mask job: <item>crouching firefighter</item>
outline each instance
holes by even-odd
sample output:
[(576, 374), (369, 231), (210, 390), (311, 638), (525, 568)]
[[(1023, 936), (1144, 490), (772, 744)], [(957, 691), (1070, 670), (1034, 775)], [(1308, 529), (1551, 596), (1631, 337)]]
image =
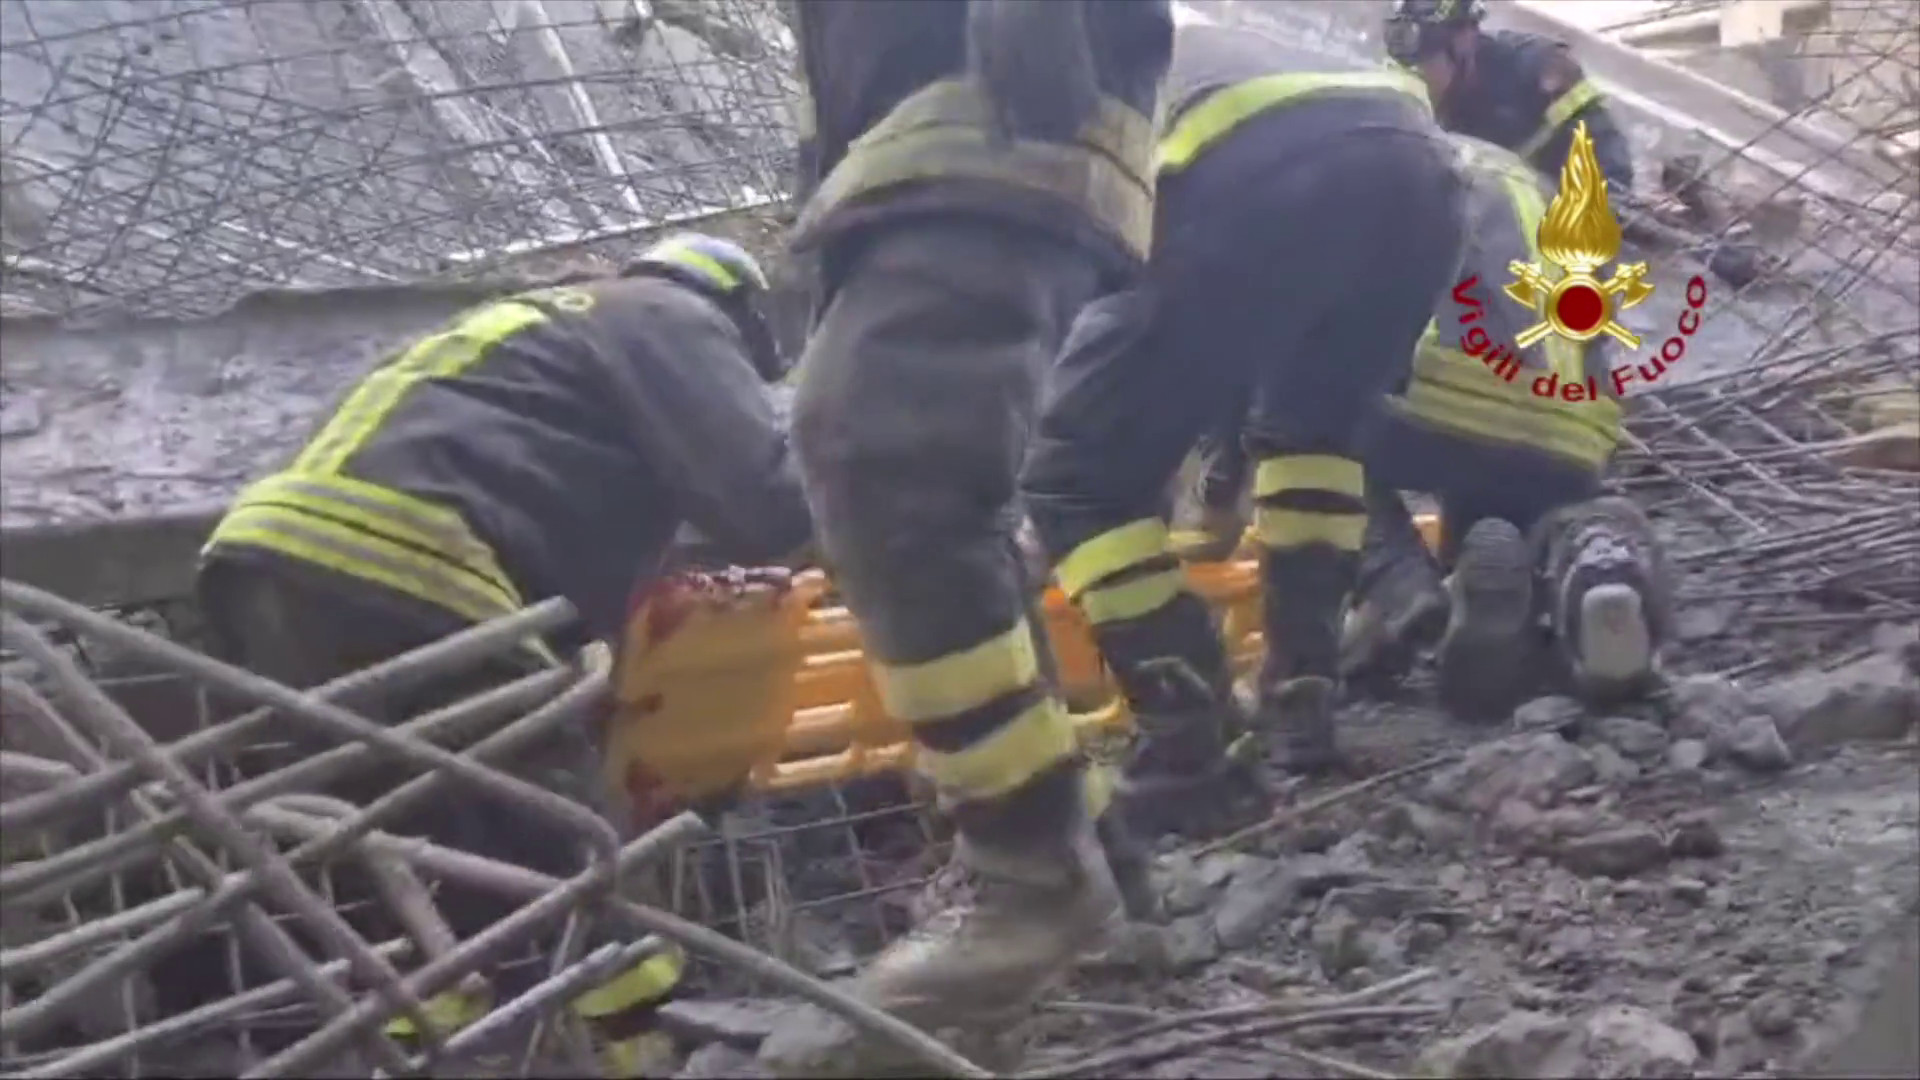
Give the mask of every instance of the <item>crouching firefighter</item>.
[[(1119, 902), (1096, 833), (1085, 767), (1067, 711), (1045, 679), (1016, 544), (1015, 488), (1041, 377), (1081, 305), (1137, 274), (1151, 237), (1151, 116), (1171, 45), (1171, 14), (1167, 3), (1089, 3), (1082, 0), (802, 0), (794, 7), (812, 114), (801, 150), (807, 201), (795, 226), (794, 247), (819, 258), (821, 304), (796, 389), (793, 428), (826, 561), (861, 630), (879, 694), (890, 714), (911, 725), (920, 763), (957, 828), (956, 862), (975, 882), (972, 899), (878, 957), (858, 978), (858, 993), (913, 1023), (993, 1033), (1095, 937)], [(764, 1064), (783, 1074), (859, 1073), (891, 1066), (895, 1051), (810, 1017), (778, 1030), (761, 1048)]]
[(1632, 198), (1634, 177), (1631, 147), (1604, 100), (1563, 41), (1515, 31), (1482, 31), (1487, 9), (1486, 0), (1395, 0), (1382, 35), (1390, 58), (1421, 75), (1429, 87), (1440, 123), (1447, 129), (1510, 150), (1543, 176), (1556, 177), (1571, 147), (1575, 129), (1584, 124), (1593, 142), (1600, 168), (1614, 200)]
[(1204, 432), (1220, 429), (1254, 401), (1245, 436), (1253, 456), (1267, 654), (1256, 681), (1258, 732), (1278, 731), (1285, 765), (1314, 772), (1336, 764), (1332, 725), (1340, 612), (1355, 573), (1364, 524), (1364, 473), (1354, 435), (1372, 403), (1403, 377), (1414, 343), (1459, 264), (1461, 187), (1419, 81), (1404, 72), (1328, 69), (1325, 62), (1222, 27), (1181, 26), (1166, 91), (1167, 128), (1160, 141), (1156, 242), (1145, 287), (1097, 301), (1084, 312), (1052, 374), (1023, 488), (1029, 513), (1054, 562), (1055, 581), (1085, 614), (1139, 721), (1139, 737), (1116, 797), (1140, 830), (1216, 828), (1209, 795), (1233, 790), (1219, 780), (1245, 721), (1235, 713), (1225, 652), (1203, 602), (1187, 590), (1169, 541), (1167, 490), (1181, 461)]
[[(1501, 720), (1538, 689), (1543, 670), (1583, 696), (1602, 700), (1645, 687), (1670, 618), (1666, 564), (1649, 524), (1632, 502), (1604, 494), (1600, 479), (1619, 438), (1621, 413), (1607, 373), (1611, 349), (1554, 336), (1515, 355), (1510, 344), (1533, 316), (1497, 291), (1511, 261), (1541, 262), (1537, 233), (1549, 195), (1527, 163), (1495, 146), (1460, 137), (1463, 166), (1472, 183), (1468, 248), (1460, 289), (1423, 335), (1406, 389), (1388, 397), (1368, 447), (1369, 525), (1356, 601), (1346, 628), (1341, 660), (1347, 678), (1379, 688), (1400, 678), (1418, 652), (1438, 641), (1439, 689), (1446, 708), (1463, 719)], [(1396, 488), (1437, 494), (1443, 512), (1438, 562), (1422, 541)], [(1538, 394), (1536, 384), (1576, 387), (1579, 394)], [(1488, 355), (1501, 342), (1510, 356), (1490, 368)], [(1543, 653), (1537, 628), (1544, 620), (1553, 645)]]
[[(390, 724), (528, 674), (590, 639), (619, 640), (633, 588), (653, 574), (681, 522), (691, 522), (743, 564), (776, 561), (805, 546), (812, 531), (797, 471), (763, 387), (783, 370), (758, 308), (766, 280), (752, 256), (729, 241), (683, 234), (648, 249), (619, 275), (514, 295), (470, 310), (386, 361), (361, 381), (286, 468), (246, 487), (229, 507), (203, 551), (198, 588), (219, 649), (256, 672), (300, 689), (316, 686), (549, 597), (566, 596), (581, 615), (580, 633), (535, 644), (484, 672), (369, 704), (373, 718)], [(569, 839), (499, 803), (476, 800), (428, 811), (417, 826), (434, 840), (564, 877), (582, 865)], [(464, 896), (449, 908), (456, 932), (468, 937), (513, 908)], [(600, 775), (589, 746), (562, 752), (574, 767), (589, 759), (584, 778)], [(376, 797), (385, 787), (362, 776), (347, 797)]]

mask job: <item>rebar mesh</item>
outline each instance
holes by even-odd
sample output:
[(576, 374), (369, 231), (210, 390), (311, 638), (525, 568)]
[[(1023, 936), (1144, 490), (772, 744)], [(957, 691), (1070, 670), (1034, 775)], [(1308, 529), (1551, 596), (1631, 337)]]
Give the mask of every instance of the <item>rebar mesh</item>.
[[(918, 886), (940, 850), (900, 783), (886, 779), (800, 798), (753, 802), (723, 817), (716, 841), (692, 814), (678, 817), (614, 852), (588, 828), (573, 838), (598, 852), (571, 881), (547, 877), (471, 853), (395, 836), (428, 799), (507, 798), (523, 814), (594, 821), (607, 812), (549, 794), (531, 802), (511, 790), (529, 748), (593, 711), (607, 684), (595, 668), (547, 670), (408, 719), (380, 749), (340, 742), (265, 770), (235, 766), (274, 742), (270, 716), (218, 701), (274, 694), (164, 640), (189, 628), (152, 610), (100, 616), (9, 581), (0, 701), (6, 840), (0, 887), (7, 914), (0, 978), (0, 1064), (9, 1074), (292, 1075), (334, 1062), (349, 1075), (404, 1065), (422, 1046), (380, 1036), (378, 1023), (448, 988), (493, 1004), (485, 1022), (463, 1029), (442, 1052), (442, 1065), (497, 1074), (517, 1061), (543, 1072), (600, 1075), (607, 1033), (577, 1026), (555, 981), (579, 992), (661, 946), (634, 901), (654, 902), (695, 922), (652, 927), (707, 953), (683, 981), (682, 993), (794, 990), (798, 971), (762, 959), (767, 953), (822, 975), (843, 973), (907, 924), (878, 899)], [(360, 674), (324, 693), (342, 703), (377, 701), (434, 670), (450, 675), (565, 617), (564, 602), (550, 602)], [(405, 757), (423, 765), (433, 743), (458, 750), (459, 777), (444, 764), (358, 805), (310, 794), (320, 786)], [(507, 900), (520, 910), (484, 933), (456, 937), (452, 914), (479, 892)], [(699, 947), (708, 926), (759, 948), (718, 953)], [(115, 731), (114, 709), (140, 716), (141, 737)], [(344, 1025), (350, 1009), (364, 1014), (357, 1038)], [(338, 982), (332, 1001), (314, 987)], [(87, 701), (98, 690), (115, 704)]]
[(187, 316), (219, 309), (249, 291), (278, 286), (310, 288), (413, 280), (537, 251), (636, 232), (778, 199), (790, 157), (791, 37), (769, 0), (8, 0), (0, 7), (0, 139), (5, 155), (3, 249), (13, 305), (62, 316), (110, 308)]

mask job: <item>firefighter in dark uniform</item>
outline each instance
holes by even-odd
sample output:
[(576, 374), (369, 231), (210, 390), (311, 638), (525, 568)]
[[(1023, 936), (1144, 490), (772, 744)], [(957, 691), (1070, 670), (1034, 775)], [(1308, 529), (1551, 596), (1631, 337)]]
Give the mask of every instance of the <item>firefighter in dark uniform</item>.
[(1484, 0), (1395, 0), (1383, 35), (1390, 58), (1422, 75), (1433, 94), (1437, 118), (1445, 128), (1510, 150), (1547, 177), (1557, 177), (1568, 152), (1575, 128), (1584, 123), (1610, 191), (1619, 199), (1632, 196), (1634, 175), (1630, 143), (1565, 42), (1514, 31), (1481, 31), (1487, 8)]
[[(1401, 71), (1344, 70), (1238, 30), (1200, 23), (1181, 26), (1165, 94), (1154, 256), (1143, 287), (1097, 301), (1083, 313), (1050, 380), (1023, 492), (1061, 589), (1081, 607), (1139, 719), (1139, 735), (1117, 797), (1139, 828), (1206, 828), (1207, 793), (1232, 791), (1221, 779), (1237, 734), (1226, 658), (1203, 601), (1188, 591), (1169, 543), (1166, 489), (1197, 437), (1254, 401), (1246, 435), (1254, 465), (1267, 655), (1257, 681), (1259, 731), (1277, 730), (1287, 765), (1308, 772), (1335, 763), (1332, 714), (1340, 613), (1355, 574), (1365, 518), (1357, 433), (1373, 402), (1403, 378), (1415, 342), (1459, 265), (1463, 192), (1419, 79)], [(1177, 810), (1197, 821), (1167, 820)]]
[[(1612, 197), (1622, 202), (1633, 193), (1633, 165), (1630, 143), (1564, 42), (1513, 31), (1482, 32), (1485, 0), (1395, 0), (1385, 26), (1384, 40), (1391, 59), (1420, 75), (1427, 84), (1442, 127), (1506, 149), (1530, 163), (1543, 177), (1557, 178), (1576, 127), (1585, 122)], [(1175, 538), (1184, 558), (1219, 559), (1231, 552), (1246, 524), (1238, 505), (1248, 469), (1236, 418), (1206, 436), (1198, 449), (1205, 468), (1197, 502), (1182, 504)]]
[[(1092, 941), (1119, 901), (1093, 824), (1086, 770), (1067, 711), (1047, 684), (1016, 544), (1015, 489), (1041, 375), (1084, 302), (1129, 280), (1144, 260), (1151, 233), (1152, 109), (1171, 46), (1171, 10), (1166, 2), (1092, 3), (1081, 0), (800, 0), (793, 8), (811, 106), (801, 149), (805, 203), (795, 227), (794, 248), (818, 258), (821, 303), (794, 401), (794, 432), (825, 559), (860, 628), (881, 701), (914, 731), (919, 763), (957, 827), (956, 861), (973, 880), (972, 900), (881, 955), (861, 975), (857, 990), (874, 1004), (929, 1027), (992, 1030)], [(881, 1067), (844, 1025), (807, 1019), (782, 1029), (763, 1045), (762, 1059), (782, 1073), (861, 1072)]]
[[(691, 522), (740, 563), (763, 564), (802, 550), (812, 533), (798, 472), (764, 389), (784, 371), (757, 306), (766, 281), (750, 254), (719, 238), (683, 234), (654, 245), (620, 275), (520, 294), (474, 308), (382, 364), (355, 387), (289, 465), (241, 491), (209, 538), (198, 579), (203, 604), (220, 649), (248, 668), (297, 688), (316, 686), (548, 597), (566, 596), (582, 615), (580, 633), (531, 646), (493, 671), (367, 705), (390, 723), (523, 674), (592, 639), (618, 640), (633, 590), (656, 571), (682, 521)], [(578, 872), (572, 845), (503, 806), (477, 800), (429, 812), (421, 827), (437, 840), (563, 876)]]
[[(1463, 170), (1472, 186), (1466, 259), (1461, 273), (1474, 318), (1464, 323), (1460, 295), (1448, 298), (1420, 342), (1408, 387), (1390, 396), (1368, 440), (1369, 528), (1354, 609), (1347, 623), (1342, 662), (1346, 679), (1376, 688), (1401, 676), (1418, 650), (1437, 642), (1441, 701), (1465, 719), (1502, 720), (1557, 666), (1581, 692), (1609, 697), (1643, 683), (1669, 618), (1664, 558), (1646, 520), (1629, 501), (1604, 494), (1601, 476), (1619, 438), (1621, 414), (1608, 374), (1614, 352), (1597, 340), (1582, 345), (1554, 335), (1490, 370), (1487, 358), (1493, 345), (1510, 344), (1531, 316), (1497, 291), (1511, 261), (1541, 262), (1536, 233), (1552, 193), (1526, 162), (1496, 146), (1456, 135)], [(1442, 507), (1441, 549), (1437, 561), (1421, 541), (1398, 489), (1436, 494)], [(1534, 393), (1534, 381), (1551, 377), (1554, 384), (1593, 386), (1601, 399), (1573, 401)], [(1535, 626), (1542, 611), (1559, 649), (1542, 656)], [(1442, 591), (1442, 566), (1451, 572)]]

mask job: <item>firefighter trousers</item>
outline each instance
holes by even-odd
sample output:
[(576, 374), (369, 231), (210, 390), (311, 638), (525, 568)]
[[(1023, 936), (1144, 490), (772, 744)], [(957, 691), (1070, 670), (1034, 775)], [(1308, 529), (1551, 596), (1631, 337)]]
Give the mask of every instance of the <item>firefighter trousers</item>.
[(1030, 592), (1017, 547), (1016, 477), (1029, 440), (1039, 380), (1077, 311), (1099, 287), (1099, 266), (1092, 256), (1053, 235), (983, 218), (942, 214), (871, 227), (850, 250), (835, 251), (827, 304), (801, 362), (793, 431), (823, 555), (861, 631), (880, 697), (892, 715), (909, 724), (919, 748), (918, 762), (963, 833), (990, 844), (1059, 843), (1051, 818), (1068, 825), (1057, 809), (1078, 798), (1078, 753), (1066, 708), (1050, 693), (1029, 613)]
[(1345, 130), (1303, 153), (1295, 140), (1270, 137), (1262, 116), (1161, 186), (1154, 264), (1145, 287), (1098, 300), (1085, 311), (1052, 374), (1024, 487), (1034, 525), (1056, 564), (1056, 578), (1087, 614), (1120, 681), (1133, 694), (1127, 669), (1144, 659), (1178, 658), (1209, 679), (1221, 669), (1220, 646), (1201, 603), (1184, 589), (1167, 550), (1165, 491), (1180, 462), (1203, 434), (1229, 430), (1245, 415), (1245, 444), (1255, 471), (1255, 527), (1263, 548), (1268, 660), (1260, 681), (1263, 691), (1301, 675), (1335, 675), (1339, 611), (1351, 583), (1365, 519), (1357, 436), (1374, 400), (1404, 377), (1416, 340), (1457, 268), (1462, 237), (1462, 188), (1436, 138), (1395, 130)]
[[(297, 689), (313, 688), (467, 629), (467, 621), (384, 589), (338, 576), (338, 582), (261, 563), (216, 561), (202, 572), (201, 593), (217, 652), (249, 670)], [(577, 874), (584, 864), (577, 841), (558, 828), (492, 799), (467, 797), (456, 788), (403, 821), (401, 831), (418, 831), (433, 841), (561, 877)], [(368, 718), (390, 726), (532, 674), (540, 662), (529, 655), (525, 659), (509, 656), (353, 707)], [(264, 771), (339, 744), (336, 739), (315, 736), (301, 726), (277, 727), (275, 745), (241, 766), (249, 771)], [(469, 937), (519, 906), (486, 894), (463, 894), (445, 912), (458, 935)], [(412, 773), (373, 764), (330, 786), (328, 792), (361, 806), (389, 791)]]

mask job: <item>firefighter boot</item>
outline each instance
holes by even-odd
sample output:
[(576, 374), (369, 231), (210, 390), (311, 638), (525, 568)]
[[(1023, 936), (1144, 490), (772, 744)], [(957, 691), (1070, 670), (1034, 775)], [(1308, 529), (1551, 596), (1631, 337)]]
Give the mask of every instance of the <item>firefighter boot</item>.
[(1355, 575), (1356, 554), (1319, 543), (1308, 546), (1268, 550), (1263, 561), (1264, 623), (1268, 647), (1260, 678), (1260, 728), (1278, 734), (1281, 762), (1289, 771), (1309, 775), (1327, 772), (1341, 763), (1334, 723), (1339, 638), (1342, 610)]
[(1527, 543), (1513, 524), (1493, 517), (1476, 522), (1463, 538), (1454, 570), (1448, 581), (1450, 614), (1438, 651), (1439, 692), (1444, 707), (1457, 718), (1475, 722), (1503, 721), (1528, 694), (1535, 674), (1535, 634), (1532, 601), (1533, 566)]
[(1448, 603), (1438, 566), (1398, 493), (1368, 485), (1368, 521), (1353, 601), (1344, 623), (1340, 651), (1340, 676), (1348, 688), (1385, 696), (1408, 674), (1420, 653), (1433, 647), (1445, 630)]
[(1114, 794), (1114, 807), (1129, 833), (1147, 843), (1169, 834), (1197, 838), (1215, 836), (1263, 815), (1267, 809), (1249, 761), (1254, 755), (1247, 724), (1232, 694), (1231, 675), (1222, 645), (1203, 600), (1184, 592), (1167, 605), (1141, 618), (1099, 627), (1099, 642), (1135, 715), (1135, 736)]
[(1644, 514), (1630, 501), (1617, 497), (1602, 497), (1556, 511), (1541, 523), (1534, 542), (1545, 570), (1545, 601), (1559, 665), (1577, 695), (1599, 704), (1641, 691), (1657, 677), (1657, 653), (1670, 624), (1671, 585), (1663, 550)]
[[(882, 953), (855, 981), (852, 990), (865, 1001), (935, 1035), (954, 1030), (965, 1036), (991, 1036), (1019, 1018), (1034, 998), (1081, 953), (1098, 945), (1122, 904), (1085, 804), (1083, 764), (1074, 760), (1055, 768), (1003, 799), (955, 807), (955, 859), (967, 881), (957, 900)], [(912, 1069), (893, 1044), (862, 1037), (844, 1024), (808, 1010), (780, 1024), (761, 1046), (760, 1061), (778, 1075), (867, 1077)]]

